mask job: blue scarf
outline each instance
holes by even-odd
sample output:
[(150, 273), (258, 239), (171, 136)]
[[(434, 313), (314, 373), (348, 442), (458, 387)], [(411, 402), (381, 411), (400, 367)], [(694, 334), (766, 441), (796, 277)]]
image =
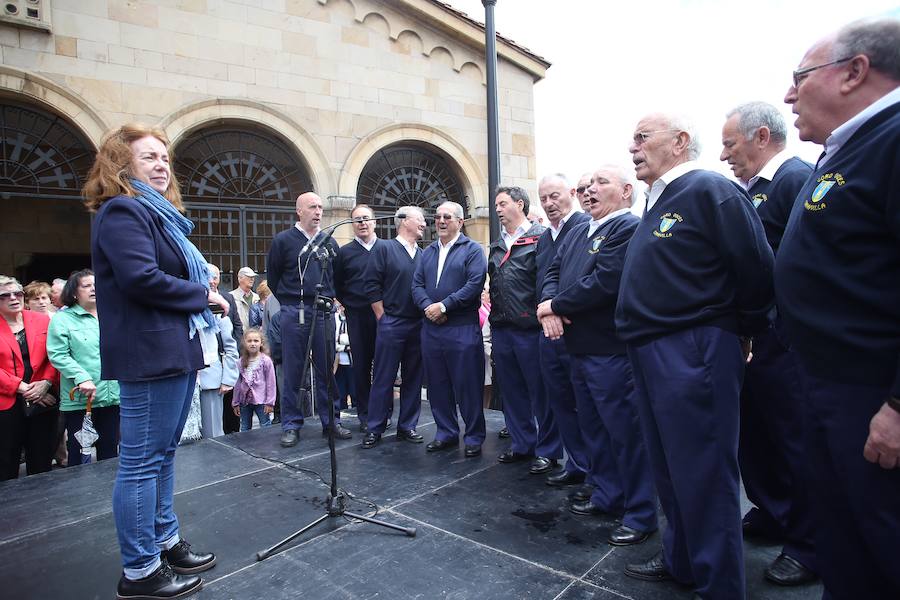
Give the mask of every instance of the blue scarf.
[[(189, 281), (203, 285), (209, 291), (209, 273), (206, 260), (192, 242), (188, 240), (187, 236), (194, 228), (193, 223), (179, 212), (170, 202), (157, 191), (145, 183), (131, 178), (130, 183), (139, 195), (135, 198), (146, 208), (160, 217), (163, 223), (164, 230), (175, 244), (181, 251), (185, 259), (188, 269)], [(189, 314), (190, 337), (192, 340), (198, 330), (212, 328), (212, 332), (218, 331), (218, 324), (209, 308), (205, 308), (202, 312)]]

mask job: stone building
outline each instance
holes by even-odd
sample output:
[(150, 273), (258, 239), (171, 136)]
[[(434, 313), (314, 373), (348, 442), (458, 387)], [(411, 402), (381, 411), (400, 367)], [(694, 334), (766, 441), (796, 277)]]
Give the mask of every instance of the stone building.
[[(488, 212), (484, 34), (482, 25), (437, 0), (9, 0), (0, 6), (0, 141), (2, 216), (0, 271), (26, 280), (58, 276), (89, 264), (90, 217), (79, 202), (81, 184), (104, 132), (132, 119), (164, 127), (174, 144), (174, 165), (195, 230), (192, 238), (204, 254), (222, 267), (225, 283), (244, 264), (265, 272), (265, 256), (273, 234), (292, 224), (295, 196), (312, 188), (326, 200), (326, 221), (343, 217), (357, 200), (372, 205), (379, 214), (391, 214), (400, 205), (417, 204), (429, 211), (444, 199), (459, 201), (468, 211), (467, 234), (486, 243)], [(533, 84), (542, 78), (550, 63), (502, 37), (497, 43), (502, 181), (535, 188)], [(337, 234), (346, 241), (350, 229)]]

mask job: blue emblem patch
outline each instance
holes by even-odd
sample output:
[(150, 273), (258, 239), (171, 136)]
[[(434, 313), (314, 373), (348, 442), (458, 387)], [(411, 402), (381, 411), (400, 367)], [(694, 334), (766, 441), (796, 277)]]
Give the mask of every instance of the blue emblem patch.
[(671, 230), (674, 228), (676, 224), (682, 222), (683, 220), (682, 216), (677, 213), (665, 213), (660, 219), (660, 223), (658, 230), (654, 230), (653, 233), (656, 237), (667, 238), (672, 236)]
[(814, 203), (820, 202), (828, 192), (835, 184), (835, 181), (821, 181), (817, 186), (813, 192), (811, 200)]
[(753, 195), (752, 201), (754, 208), (758, 209), (763, 203), (767, 201), (767, 195), (761, 193)]
[(839, 187), (844, 185), (846, 181), (841, 173), (834, 172), (824, 174), (817, 179), (817, 184), (812, 193), (810, 199), (804, 202), (804, 207), (807, 211), (816, 212), (821, 211), (827, 208), (828, 203), (824, 201), (825, 197), (836, 184)]

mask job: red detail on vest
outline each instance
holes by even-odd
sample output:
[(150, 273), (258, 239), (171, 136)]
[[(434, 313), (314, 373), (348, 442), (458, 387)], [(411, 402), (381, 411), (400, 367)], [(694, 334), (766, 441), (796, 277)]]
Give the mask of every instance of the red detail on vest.
[(507, 261), (510, 256), (512, 248), (516, 246), (530, 245), (535, 244), (538, 242), (540, 236), (531, 236), (529, 237), (520, 237), (516, 239), (512, 246), (509, 247), (506, 252), (500, 263), (500, 267)]

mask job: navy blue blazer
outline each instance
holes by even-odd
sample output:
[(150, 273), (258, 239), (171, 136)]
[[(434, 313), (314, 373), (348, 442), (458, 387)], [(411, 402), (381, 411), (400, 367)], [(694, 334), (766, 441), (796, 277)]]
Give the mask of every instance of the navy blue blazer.
[(188, 281), (187, 265), (181, 252), (164, 231), (161, 220), (132, 197), (118, 196), (103, 203), (93, 223), (91, 245), (93, 269), (95, 273), (101, 350), (101, 377), (106, 380), (145, 381), (183, 374), (205, 368), (199, 337), (189, 338), (188, 314), (203, 310), (207, 305), (207, 291), (203, 285)]
[(487, 272), (487, 263), (484, 252), (478, 243), (461, 234), (458, 239), (449, 250), (443, 268), (439, 284), (436, 284), (440, 242), (436, 240), (424, 250), (413, 277), (412, 290), (413, 300), (422, 311), (434, 302), (443, 302), (447, 311), (448, 325), (478, 324), (478, 310), (481, 304), (480, 299)]

